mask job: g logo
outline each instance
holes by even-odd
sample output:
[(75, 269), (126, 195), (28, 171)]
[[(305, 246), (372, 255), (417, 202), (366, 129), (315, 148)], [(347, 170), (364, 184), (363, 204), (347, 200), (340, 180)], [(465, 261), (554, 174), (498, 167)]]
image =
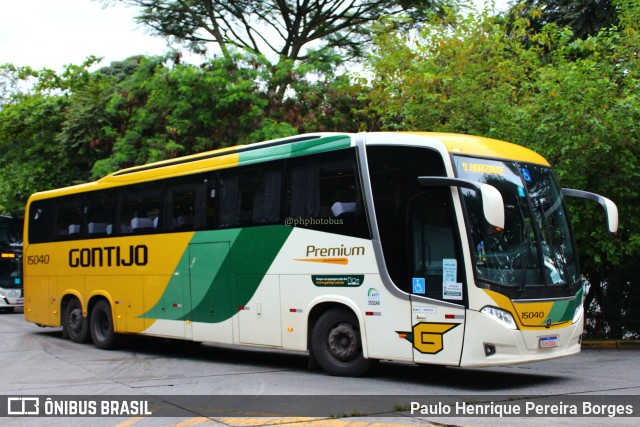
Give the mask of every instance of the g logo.
[(419, 323), (413, 326), (413, 345), (415, 349), (424, 354), (436, 354), (443, 350), (443, 335), (459, 325), (459, 323), (452, 324), (448, 323)]

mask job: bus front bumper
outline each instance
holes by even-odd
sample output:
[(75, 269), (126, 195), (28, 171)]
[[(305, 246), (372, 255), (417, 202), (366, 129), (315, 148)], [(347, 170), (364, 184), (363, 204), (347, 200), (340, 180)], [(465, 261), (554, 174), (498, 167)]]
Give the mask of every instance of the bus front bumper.
[(460, 366), (465, 367), (480, 367), (506, 365), (533, 362), (557, 358), (572, 355), (580, 352), (583, 327), (583, 318), (581, 317), (574, 323), (569, 322), (561, 327), (547, 328), (543, 327), (524, 330), (516, 330), (510, 329), (484, 314), (473, 310), (467, 310), (467, 316), (465, 328), (465, 336)]
[(21, 289), (8, 289), (4, 288), (0, 290), (0, 309), (6, 308), (17, 307), (22, 307), (24, 303), (24, 299)]

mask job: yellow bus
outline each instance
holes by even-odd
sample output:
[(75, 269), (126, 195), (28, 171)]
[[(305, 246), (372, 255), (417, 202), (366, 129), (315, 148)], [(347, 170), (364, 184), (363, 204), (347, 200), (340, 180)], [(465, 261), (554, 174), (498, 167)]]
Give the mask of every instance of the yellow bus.
[(605, 209), (609, 231), (617, 231), (617, 209), (611, 201), (595, 194), (559, 188), (546, 159), (528, 149), (505, 142), (465, 134), (383, 133), (311, 134), (213, 151), (121, 170), (94, 182), (33, 194), (27, 204), (24, 235), (25, 319), (43, 326), (62, 327), (63, 334), (76, 342), (92, 341), (99, 349), (114, 349), (126, 333), (206, 342), (268, 347), (310, 353), (310, 363), (334, 375), (362, 375), (377, 360), (407, 361), (424, 364), (478, 367), (544, 360), (579, 353), (583, 328), (583, 283), (563, 197), (587, 197), (600, 203)]

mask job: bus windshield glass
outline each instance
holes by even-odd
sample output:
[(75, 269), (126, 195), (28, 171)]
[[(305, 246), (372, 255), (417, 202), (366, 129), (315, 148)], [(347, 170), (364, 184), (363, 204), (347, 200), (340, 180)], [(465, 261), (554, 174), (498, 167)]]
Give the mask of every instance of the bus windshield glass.
[(492, 185), (500, 191), (505, 205), (505, 228), (501, 230), (489, 227), (483, 217), (481, 200), (473, 190), (462, 189), (468, 221), (476, 275), (479, 281), (494, 285), (523, 289), (544, 286), (573, 286), (579, 279), (575, 249), (563, 200), (562, 191), (549, 168), (537, 165), (519, 163), (512, 161), (501, 161), (454, 156), (458, 177)]
[(0, 219), (0, 246), (4, 248), (8, 247), (17, 248), (22, 248), (22, 230), (21, 225), (19, 222), (12, 218), (2, 216)]

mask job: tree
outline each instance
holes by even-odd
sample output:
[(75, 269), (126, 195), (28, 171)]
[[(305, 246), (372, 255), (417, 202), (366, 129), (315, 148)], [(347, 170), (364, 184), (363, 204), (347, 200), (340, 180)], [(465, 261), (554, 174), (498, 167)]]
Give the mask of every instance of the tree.
[(533, 28), (537, 31), (547, 24), (554, 23), (560, 27), (567, 26), (571, 28), (575, 37), (583, 39), (589, 36), (594, 36), (601, 30), (618, 24), (618, 11), (614, 0), (521, 0), (516, 7), (511, 9), (531, 18)]
[(3, 166), (0, 170), (0, 212), (23, 212), (25, 203), (29, 195), (35, 191), (68, 184), (78, 178), (57, 145), (53, 143), (56, 134), (61, 129), (66, 100), (59, 97), (55, 98), (35, 94), (22, 96), (0, 110), (0, 154)]
[(108, 121), (101, 127), (101, 137), (95, 139), (94, 146), (112, 146), (108, 155), (93, 164), (93, 176), (97, 178), (117, 169), (233, 145), (251, 142), (250, 135), (260, 128), (266, 102), (264, 95), (256, 88), (257, 70), (250, 66), (236, 66), (223, 59), (212, 60), (200, 67), (170, 62), (176, 58), (168, 57), (138, 58), (139, 63), (132, 74), (117, 84), (104, 109)]
[(317, 63), (320, 56), (324, 60), (341, 62), (342, 58), (332, 54), (336, 50), (344, 52), (347, 58), (354, 57), (361, 58), (370, 36), (370, 26), (382, 16), (408, 14), (415, 20), (424, 19), (427, 11), (441, 8), (441, 0), (303, 0), (119, 0), (126, 4), (138, 7), (140, 11), (136, 20), (150, 28), (154, 34), (187, 43), (194, 52), (206, 52), (208, 43), (214, 43), (227, 61), (235, 61), (234, 50), (240, 50), (250, 54), (256, 67), (265, 66), (271, 75), (267, 82), (270, 102), (273, 110), (283, 101), (292, 81), (291, 70), (300, 63)]
[(345, 49), (357, 56), (362, 56), (362, 42), (368, 39), (368, 26), (384, 15), (394, 15), (410, 11), (415, 18), (422, 16), (422, 11), (439, 5), (435, 0), (406, 0), (402, 1), (380, 0), (307, 0), (303, 1), (263, 0), (120, 0), (125, 3), (142, 9), (136, 20), (153, 29), (154, 33), (163, 37), (171, 37), (191, 43), (196, 50), (205, 50), (204, 43), (215, 42), (226, 59), (233, 59), (227, 46), (233, 46), (256, 55), (305, 61), (308, 57), (304, 47), (321, 40), (327, 48)]
[(13, 88), (0, 109), (0, 155), (4, 165), (0, 172), (0, 210), (6, 212), (22, 212), (28, 196), (33, 192), (73, 184), (87, 179), (90, 168), (86, 166), (86, 162), (80, 160), (79, 151), (73, 152), (59, 142), (59, 136), (65, 124), (66, 113), (71, 101), (68, 94), (83, 87), (87, 83), (89, 75), (88, 68), (95, 62), (96, 58), (89, 58), (84, 64), (67, 66), (63, 72), (59, 74), (47, 69), (35, 70), (28, 67), (16, 67), (9, 64), (2, 66), (6, 80), (13, 83)]

